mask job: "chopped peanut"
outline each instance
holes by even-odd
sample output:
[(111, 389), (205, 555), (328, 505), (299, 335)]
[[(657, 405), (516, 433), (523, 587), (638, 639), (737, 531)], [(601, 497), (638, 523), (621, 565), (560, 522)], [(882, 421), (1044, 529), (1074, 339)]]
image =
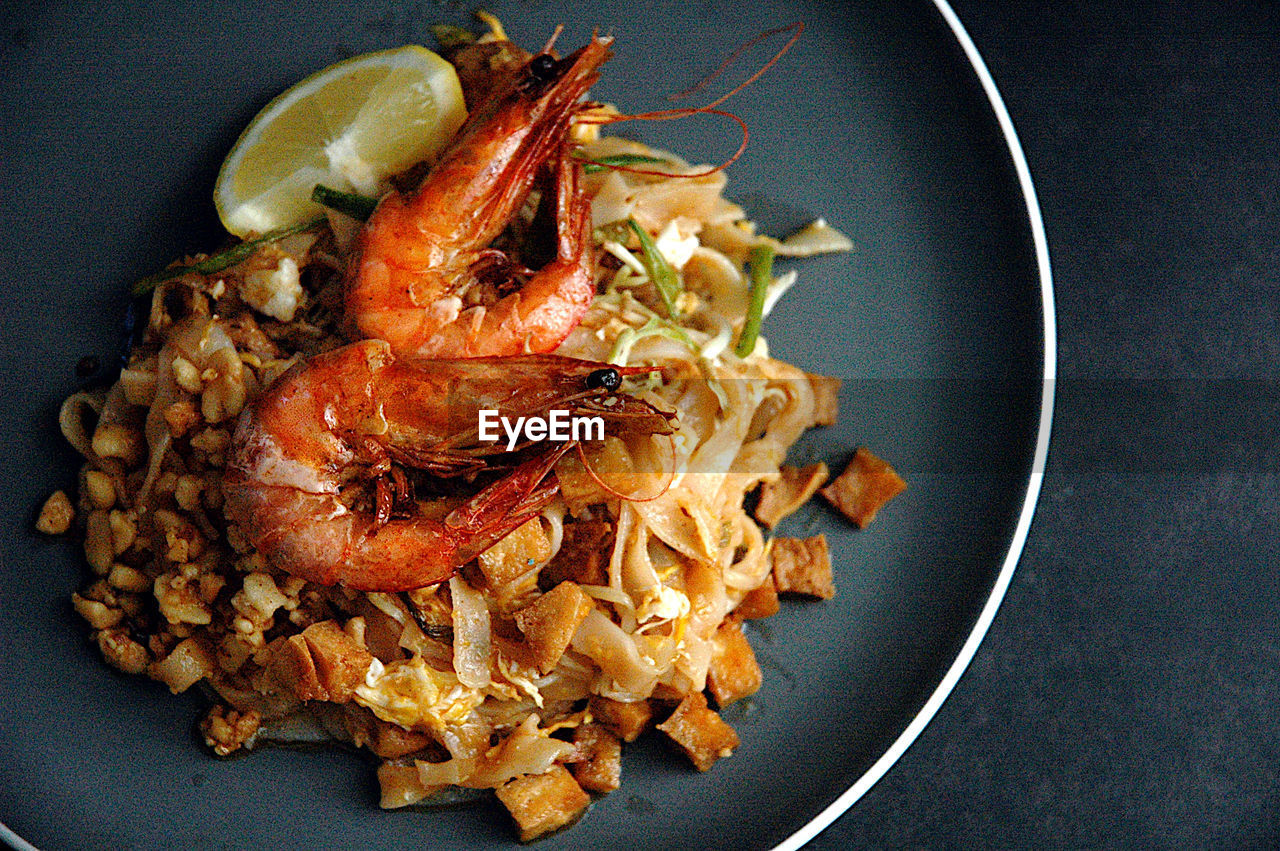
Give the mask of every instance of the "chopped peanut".
[(785, 538), (775, 538), (772, 542), (772, 572), (779, 592), (800, 594), (825, 599), (834, 598), (835, 588), (828, 548), (822, 534), (807, 539)]
[(657, 727), (679, 745), (699, 771), (708, 771), (719, 758), (730, 756), (740, 742), (735, 732), (714, 710), (709, 709), (705, 696), (699, 691), (686, 696), (668, 719)]
[(586, 808), (591, 799), (564, 766), (556, 764), (546, 774), (521, 776), (508, 782), (496, 791), (497, 797), (509, 811), (519, 827), (521, 842), (527, 842), (572, 823)]
[(862, 529), (870, 524), (881, 507), (906, 489), (906, 482), (887, 464), (864, 447), (858, 449), (845, 471), (835, 480), (820, 491), (821, 495)]
[(256, 736), (262, 719), (258, 711), (250, 710), (242, 713), (234, 708), (218, 705), (211, 709), (201, 722), (200, 727), (205, 743), (209, 747), (219, 756), (228, 756), (241, 747), (247, 745), (252, 746), (252, 740)]
[(755, 510), (755, 517), (768, 528), (772, 528), (807, 502), (829, 477), (829, 469), (825, 463), (819, 462), (801, 469), (788, 466), (781, 467), (779, 480), (772, 482), (766, 482), (761, 485), (759, 501)]
[(36, 529), (44, 534), (55, 535), (60, 535), (67, 532), (74, 517), (74, 509), (68, 496), (63, 490), (57, 490), (47, 498), (41, 509), (36, 524)]
[(534, 662), (542, 673), (546, 674), (556, 667), (578, 628), (593, 608), (592, 599), (575, 583), (566, 580), (539, 597), (531, 604), (515, 613), (514, 619), (523, 633)]

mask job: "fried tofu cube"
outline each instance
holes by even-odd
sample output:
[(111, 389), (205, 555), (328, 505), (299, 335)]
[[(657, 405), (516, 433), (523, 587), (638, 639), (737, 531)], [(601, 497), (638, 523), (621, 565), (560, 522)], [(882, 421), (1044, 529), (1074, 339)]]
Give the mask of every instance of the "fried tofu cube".
[(623, 702), (596, 695), (591, 697), (589, 707), (592, 716), (626, 743), (634, 741), (648, 728), (653, 716), (653, 709), (648, 701)]
[(589, 792), (606, 793), (616, 790), (620, 786), (621, 766), (621, 742), (617, 736), (599, 724), (591, 723), (581, 725), (576, 729), (573, 741), (578, 750), (580, 761), (572, 765), (572, 773), (580, 785)]
[(350, 700), (356, 687), (363, 682), (373, 657), (368, 650), (348, 635), (336, 621), (328, 620), (308, 626), (301, 634), (311, 655), (318, 680), (329, 701), (344, 703)]
[(330, 620), (311, 625), (299, 634), (276, 640), (272, 645), (270, 668), (277, 681), (292, 691), (301, 700), (318, 700), (344, 703), (350, 700), (356, 686), (362, 682), (373, 657), (367, 650), (347, 635), (335, 621)]
[(520, 841), (527, 842), (568, 825), (578, 818), (590, 802), (590, 797), (564, 766), (556, 764), (545, 774), (522, 776), (509, 781), (496, 791), (497, 797), (511, 814), (519, 829)]
[(907, 488), (905, 481), (885, 462), (863, 447), (856, 450), (854, 457), (841, 475), (820, 491), (823, 497), (861, 528), (865, 528), (875, 517), (879, 509)]
[(814, 393), (814, 409), (813, 424), (817, 426), (829, 426), (835, 424), (838, 414), (838, 396), (841, 383), (841, 379), (814, 374), (807, 374)]
[(498, 592), (517, 583), (551, 556), (551, 545), (539, 519), (535, 517), (518, 527), (487, 550), (480, 554), (477, 561), (489, 587)]
[(544, 675), (555, 668), (580, 625), (593, 608), (593, 601), (575, 582), (565, 581), (514, 614), (514, 620), (522, 632), (533, 661)]
[(829, 478), (829, 469), (825, 463), (819, 462), (801, 469), (788, 466), (781, 467), (779, 480), (772, 482), (766, 482), (761, 485), (759, 500), (755, 510), (755, 516), (762, 524), (771, 529), (806, 503)]
[(699, 771), (708, 771), (719, 758), (730, 756), (740, 742), (735, 732), (715, 711), (710, 709), (704, 693), (696, 692), (686, 696), (668, 719), (657, 727), (678, 744)]
[(776, 584), (771, 573), (765, 577), (761, 585), (746, 594), (734, 611), (736, 615), (744, 619), (759, 619), (773, 616), (779, 612), (780, 606)]
[(789, 538), (775, 538), (772, 542), (772, 564), (773, 578), (779, 592), (798, 594), (830, 600), (835, 594), (834, 582), (828, 547), (824, 535), (820, 535), (805, 539)]
[(561, 548), (540, 573), (539, 586), (545, 591), (566, 580), (589, 585), (608, 585), (608, 565), (614, 545), (614, 531), (611, 523), (594, 519), (564, 524)]
[(762, 673), (751, 647), (736, 620), (726, 620), (717, 630), (712, 639), (712, 656), (707, 677), (707, 686), (720, 709), (758, 691), (762, 683)]

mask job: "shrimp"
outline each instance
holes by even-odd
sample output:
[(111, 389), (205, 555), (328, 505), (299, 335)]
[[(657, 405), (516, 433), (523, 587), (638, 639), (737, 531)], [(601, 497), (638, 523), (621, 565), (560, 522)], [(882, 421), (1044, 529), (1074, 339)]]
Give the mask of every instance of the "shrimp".
[(553, 407), (602, 415), (612, 429), (669, 433), (668, 416), (624, 394), (612, 395), (623, 377), (651, 367), (622, 368), (552, 355), (411, 362), (397, 358), (384, 341), (366, 340), (321, 354), (291, 368), (240, 415), (224, 479), (227, 512), (257, 550), (280, 570), (323, 585), (341, 584), (362, 591), (401, 591), (445, 581), (462, 565), (525, 522), (536, 516), (557, 493), (558, 483), (547, 475), (572, 442), (559, 443), (532, 455), (443, 517), (422, 511), (405, 468), (441, 476), (457, 476), (493, 467), (487, 456), (506, 451), (478, 441), (478, 410), (491, 408), (506, 416), (543, 413)]
[[(545, 52), (528, 59), (504, 90), (477, 107), (417, 190), (408, 196), (393, 192), (384, 198), (357, 237), (345, 282), (345, 308), (351, 336), (386, 340), (397, 354), (419, 358), (503, 356), (552, 351), (584, 315), (594, 295), (594, 258), (591, 242), (590, 202), (579, 186), (579, 165), (570, 154), (568, 130), (581, 98), (598, 77), (598, 69), (610, 56), (610, 39), (593, 38), (590, 43), (560, 61)], [(554, 162), (556, 257), (537, 272), (521, 269), (492, 244), (524, 204), (542, 167)], [(464, 307), (464, 299), (483, 302)]]

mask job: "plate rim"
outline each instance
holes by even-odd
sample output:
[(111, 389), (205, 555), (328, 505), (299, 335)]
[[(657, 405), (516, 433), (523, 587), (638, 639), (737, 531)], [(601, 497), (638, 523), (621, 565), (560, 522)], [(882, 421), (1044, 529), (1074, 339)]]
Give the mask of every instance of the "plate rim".
[[(1031, 474), (1009, 549), (991, 591), (963, 646), (928, 699), (890, 747), (844, 792), (788, 838), (774, 847), (773, 851), (795, 851), (805, 845), (847, 811), (891, 769), (933, 719), (970, 664), (998, 612), (1024, 548), (1039, 499), (1049, 447), (1055, 396), (1056, 368), (1056, 314), (1048, 243), (1037, 195), (1021, 144), (1004, 102), (982, 56), (948, 0), (931, 0), (963, 51), (981, 85), (996, 118), (1013, 163), (1025, 205), (1034, 244), (1040, 285), (1043, 332), (1043, 373), (1040, 416)], [(0, 840), (17, 851), (40, 850), (0, 821)]]
[(1040, 289), (1043, 330), (1043, 372), (1040, 415), (1033, 463), (1021, 511), (1003, 563), (989, 596), (963, 646), (926, 702), (884, 753), (846, 790), (791, 836), (774, 847), (773, 851), (795, 851), (805, 845), (858, 802), (892, 767), (930, 723), (969, 666), (998, 612), (1025, 546), (1040, 494), (1049, 447), (1055, 397), (1056, 371), (1056, 315), (1048, 241), (1035, 188), (1016, 129), (986, 63), (948, 0), (932, 0), (966, 57), (984, 91), (1011, 156), (1025, 205), (1035, 250)]

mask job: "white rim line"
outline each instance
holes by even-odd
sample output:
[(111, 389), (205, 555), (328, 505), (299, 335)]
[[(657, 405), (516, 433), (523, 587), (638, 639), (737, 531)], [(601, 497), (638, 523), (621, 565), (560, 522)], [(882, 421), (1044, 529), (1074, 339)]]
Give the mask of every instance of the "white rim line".
[(891, 768), (931, 721), (970, 663), (989, 628), (1002, 602), (1025, 544), (1042, 485), (1051, 429), (1056, 373), (1056, 325), (1049, 251), (1040, 209), (1027, 163), (1013, 124), (993, 79), (975, 45), (947, 0), (932, 0), (966, 55), (986, 94), (1007, 143), (1025, 201), (1036, 253), (1041, 289), (1044, 330), (1044, 380), (1042, 385), (1041, 414), (1032, 469), (1025, 498), (1006, 558), (988, 599), (970, 635), (938, 686), (920, 711), (884, 754), (854, 784), (801, 829), (776, 847), (774, 851), (797, 851), (850, 808)]

